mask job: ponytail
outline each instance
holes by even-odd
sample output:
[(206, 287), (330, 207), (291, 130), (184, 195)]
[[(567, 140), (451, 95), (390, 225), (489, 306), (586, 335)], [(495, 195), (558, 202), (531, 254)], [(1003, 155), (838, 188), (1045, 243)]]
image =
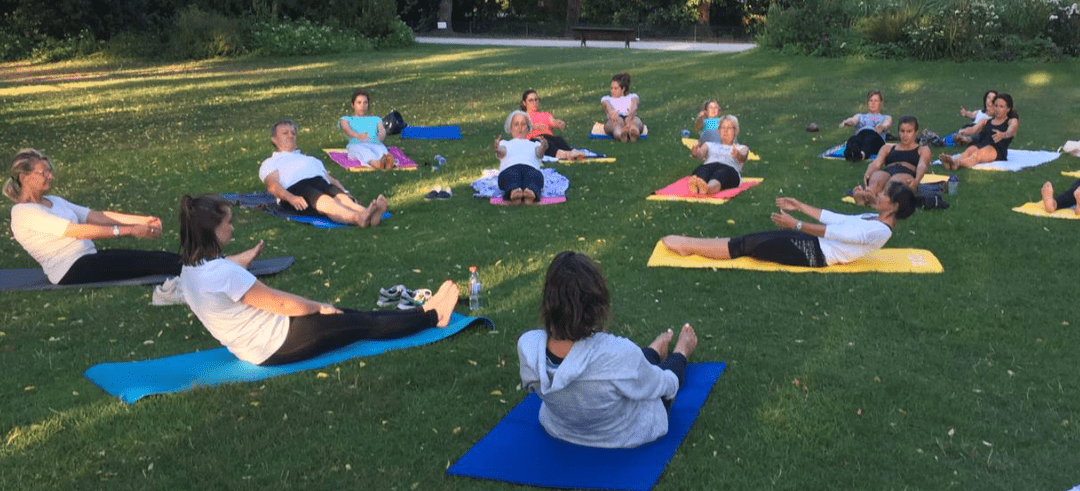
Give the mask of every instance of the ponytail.
[(189, 195), (183, 195), (180, 200), (179, 212), (180, 230), (181, 263), (190, 266), (194, 266), (205, 260), (217, 258), (222, 255), (223, 244), (218, 243), (216, 229), (223, 221), (229, 209), (229, 203), (220, 197), (211, 195), (205, 195), (193, 198)]

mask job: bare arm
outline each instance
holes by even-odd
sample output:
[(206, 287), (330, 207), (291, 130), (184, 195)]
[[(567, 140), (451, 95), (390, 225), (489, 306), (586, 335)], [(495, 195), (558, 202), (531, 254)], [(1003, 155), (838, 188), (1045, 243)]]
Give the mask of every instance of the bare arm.
[(536, 148), (535, 153), (538, 159), (542, 158), (545, 154), (547, 150), (548, 146), (548, 142), (546, 138), (541, 138)]
[(342, 190), (345, 194), (352, 195), (344, 186), (340, 181), (335, 178), (327, 171), (326, 175), (328, 182), (332, 185), (337, 187)]
[(820, 220), (821, 210), (820, 208), (813, 207), (793, 198), (781, 197), (777, 197), (775, 204), (783, 211), (798, 211), (816, 220)]
[[(744, 145), (737, 145), (733, 145), (731, 155), (735, 160), (741, 164), (746, 162), (748, 158), (749, 154), (749, 148)], [(745, 150), (745, 153), (742, 151)]]
[(506, 156), (506, 150), (501, 145), (502, 140), (500, 136), (496, 136), (494, 142), (494, 150), (497, 158), (501, 159)]
[(636, 114), (638, 110), (639, 102), (639, 98), (633, 97), (631, 101), (630, 107), (627, 113), (626, 119), (631, 120), (636, 117)]
[(112, 238), (116, 236), (131, 236), (142, 239), (153, 239), (161, 236), (161, 230), (160, 226), (152, 226), (148, 224), (122, 225), (109, 225), (85, 223), (75, 223), (73, 222), (69, 224), (64, 233), (65, 237), (83, 240), (83, 239), (90, 240)]
[(705, 117), (705, 110), (701, 110), (695, 120), (694, 125), (695, 131), (699, 132), (702, 130)]
[(960, 129), (957, 133), (966, 136), (977, 134), (982, 131), (986, 124), (992, 118), (985, 118), (980, 121), (969, 127)]
[[(342, 130), (345, 134), (351, 138), (357, 139), (361, 141), (369, 141), (370, 139), (369, 135), (365, 132), (357, 132), (354, 130), (346, 119), (340, 119), (340, 125)], [(378, 139), (382, 140), (382, 136)], [(382, 126), (380, 124), (380, 129)]]
[(1017, 118), (1013, 118), (1009, 120), (1007, 131), (1003, 132), (994, 130), (992, 137), (995, 142), (998, 142), (1004, 139), (1009, 138), (1015, 137), (1018, 129), (1019, 122)]
[(255, 308), (275, 314), (292, 317), (317, 313), (330, 314), (342, 312), (331, 305), (313, 301), (300, 296), (285, 292), (270, 287), (257, 280), (240, 300), (245, 304)]
[(384, 124), (380, 121), (378, 125), (377, 126), (377, 137), (380, 142), (384, 140), (386, 136), (386, 128)]
[(924, 146), (919, 146), (919, 161), (916, 167), (916, 174), (911, 186), (912, 191), (916, 191), (927, 171), (931, 158), (932, 153), (928, 147)]
[(864, 178), (864, 185), (868, 184), (870, 178), (874, 172), (883, 168), (885, 159), (893, 147), (893, 145), (884, 145), (876, 157), (868, 166)]
[(887, 131), (891, 127), (892, 121), (891, 116), (886, 116), (885, 121), (881, 124), (875, 127), (875, 131), (879, 133), (883, 133)]
[(708, 150), (706, 142), (699, 142), (693, 146), (690, 150), (691, 155), (696, 158), (703, 160), (707, 158), (708, 154)]
[(780, 212), (771, 214), (771, 218), (777, 226), (783, 229), (794, 229), (811, 235), (817, 237), (824, 237), (826, 225), (814, 223), (806, 223), (801, 221), (781, 210)]
[(857, 125), (859, 118), (859, 114), (856, 114), (840, 122), (839, 127), (852, 126)]
[(267, 176), (264, 182), (268, 192), (277, 199), (288, 202), (297, 210), (303, 210), (307, 208), (307, 203), (305, 199), (291, 193), (280, 184), (278, 171), (274, 171)]
[(616, 122), (618, 121), (618, 113), (612, 106), (608, 101), (602, 101), (601, 105), (609, 121)]

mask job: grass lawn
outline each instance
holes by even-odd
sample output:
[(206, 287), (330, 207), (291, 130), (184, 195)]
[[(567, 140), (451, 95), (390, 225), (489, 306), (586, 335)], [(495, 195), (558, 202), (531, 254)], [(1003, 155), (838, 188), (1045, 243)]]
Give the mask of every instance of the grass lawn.
[[(1038, 197), (1040, 184), (1049, 179), (1060, 189), (1073, 181), (1059, 172), (1080, 169), (1080, 159), (1070, 156), (1018, 173), (959, 171), (961, 185), (948, 210), (921, 212), (900, 225), (889, 246), (931, 249), (946, 267), (942, 275), (830, 275), (645, 268), (654, 243), (665, 234), (729, 236), (774, 228), (769, 215), (779, 194), (849, 214), (864, 210), (840, 202), (842, 191), (858, 182), (866, 166), (816, 158), (818, 153), (850, 135), (836, 123), (865, 107), (865, 92), (881, 88), (887, 114), (911, 114), (942, 135), (962, 125), (958, 106), (975, 107), (989, 87), (1013, 94), (1022, 122), (1013, 149), (1052, 149), (1080, 136), (1080, 64), (890, 62), (799, 58), (759, 52), (719, 54), (580, 49), (419, 46), (406, 50), (349, 56), (210, 62), (181, 65), (5, 64), (0, 71), (0, 156), (35, 146), (56, 163), (55, 193), (92, 208), (154, 214), (164, 219), (166, 234), (155, 241), (101, 240), (99, 246), (177, 250), (177, 198), (182, 194), (258, 191), (257, 166), (271, 151), (267, 129), (276, 118), (293, 117), (302, 126), (298, 145), (309, 155), (346, 143), (337, 126), (355, 86), (369, 87), (375, 114), (397, 108), (412, 125), (461, 125), (463, 141), (387, 140), (422, 164), (440, 152), (450, 163), (439, 172), (347, 173), (324, 157), (327, 167), (363, 200), (384, 192), (396, 216), (376, 229), (317, 230), (247, 210), (237, 210), (234, 252), (266, 239), (265, 256), (295, 255), (295, 265), (265, 282), (276, 288), (350, 307), (373, 308), (380, 286), (434, 287), (448, 275), (464, 286), (471, 263), (480, 269), (494, 332), (468, 331), (443, 342), (260, 382), (199, 389), (124, 405), (81, 377), (95, 363), (152, 358), (218, 346), (186, 307), (150, 308), (148, 286), (1, 294), (0, 357), (6, 369), (0, 391), (0, 489), (506, 489), (508, 484), (444, 477), (444, 471), (521, 399), (514, 341), (537, 325), (541, 279), (553, 255), (567, 248), (587, 253), (602, 264), (614, 297), (615, 319), (609, 330), (646, 344), (661, 330), (690, 322), (702, 337), (695, 359), (727, 361), (727, 369), (656, 489), (1064, 490), (1080, 482), (1080, 380), (1077, 375), (1080, 316), (1076, 304), (1077, 222), (1029, 217), (1009, 209)], [(526, 88), (538, 89), (545, 109), (568, 122), (567, 141), (618, 157), (618, 163), (558, 167), (572, 182), (566, 205), (504, 209), (470, 197), (469, 182), (497, 163), (490, 145)], [(740, 140), (763, 157), (743, 170), (766, 181), (723, 206), (646, 201), (644, 196), (689, 172), (696, 164), (678, 140), (705, 99), (715, 97), (741, 121)], [(629, 70), (651, 138), (633, 145), (585, 139), (613, 73)], [(0, 268), (32, 267), (33, 261), (8, 234), (0, 243)], [(456, 197), (446, 202), (422, 200), (433, 185), (453, 185)], [(820, 134), (803, 131), (813, 121), (824, 129)]]

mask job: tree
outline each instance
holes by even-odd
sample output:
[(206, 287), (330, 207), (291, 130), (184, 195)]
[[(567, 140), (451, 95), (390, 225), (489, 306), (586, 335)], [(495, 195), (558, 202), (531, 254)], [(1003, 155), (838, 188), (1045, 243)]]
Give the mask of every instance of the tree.
[(569, 29), (577, 25), (580, 16), (581, 8), (581, 0), (567, 0), (567, 26), (568, 30), (567, 34), (569, 35)]
[(447, 29), (448, 31), (453, 32), (452, 20), (453, 0), (440, 0), (438, 21), (446, 23)]

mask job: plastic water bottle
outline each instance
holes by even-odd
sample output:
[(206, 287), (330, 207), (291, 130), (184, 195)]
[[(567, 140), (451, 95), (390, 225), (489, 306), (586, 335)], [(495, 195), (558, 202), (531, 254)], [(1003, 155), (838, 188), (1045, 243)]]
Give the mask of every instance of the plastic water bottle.
[(434, 156), (435, 163), (434, 168), (434, 170), (437, 170), (443, 166), (445, 166), (447, 162), (446, 158), (438, 154)]
[(681, 133), (682, 134), (682, 138), (689, 138), (691, 133), (690, 132), (688, 129), (683, 129)]
[(947, 191), (949, 195), (957, 195), (958, 183), (959, 180), (957, 175), (950, 175), (948, 180), (947, 187)]
[(469, 308), (471, 312), (482, 308), (482, 285), (479, 278), (477, 268), (475, 265), (469, 267), (470, 274), (469, 283)]

